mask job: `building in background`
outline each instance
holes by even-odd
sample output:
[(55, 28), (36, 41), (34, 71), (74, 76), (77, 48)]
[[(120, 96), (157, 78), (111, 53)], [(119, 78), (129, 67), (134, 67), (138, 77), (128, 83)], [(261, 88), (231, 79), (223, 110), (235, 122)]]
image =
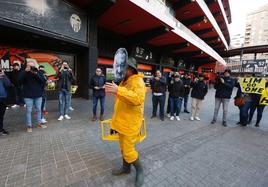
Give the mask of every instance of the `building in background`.
[(243, 34), (236, 34), (232, 36), (231, 39), (230, 45), (230, 49), (236, 48), (240, 48), (244, 46), (244, 40), (245, 38)]
[(259, 9), (252, 12), (247, 15), (246, 23), (245, 38), (245, 46), (250, 46), (263, 45), (268, 44), (268, 3), (267, 5), (260, 8)]
[[(42, 0), (38, 1), (32, 0), (20, 0), (0, 1), (0, 60), (2, 68), (11, 72), (13, 63), (18, 62), (23, 66), (30, 61), (44, 65), (52, 81), (63, 61), (68, 61), (74, 70), (78, 86), (77, 97), (89, 98), (90, 92), (88, 87), (90, 78), (94, 73), (97, 66), (101, 66), (108, 79), (112, 79), (111, 75), (114, 55), (118, 48), (123, 47), (127, 49), (129, 55), (137, 59), (139, 71), (145, 74), (147, 83), (149, 78), (158, 68), (165, 73), (173, 71), (196, 73), (204, 71), (212, 78), (215, 71), (223, 70), (226, 64), (221, 55), (228, 50), (230, 39), (228, 26), (231, 22), (231, 14), (228, 0), (202, 0), (198, 1), (188, 0)], [(58, 93), (54, 91), (54, 97)]]

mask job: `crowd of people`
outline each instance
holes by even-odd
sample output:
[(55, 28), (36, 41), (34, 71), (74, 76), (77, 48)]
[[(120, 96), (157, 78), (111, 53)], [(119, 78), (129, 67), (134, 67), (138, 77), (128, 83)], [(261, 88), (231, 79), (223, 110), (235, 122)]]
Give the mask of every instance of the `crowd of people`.
[[(48, 78), (45, 71), (45, 67), (41, 65), (37, 67), (34, 62), (28, 62), (25, 67), (21, 67), (21, 65), (17, 63), (14, 63), (12, 72), (11, 72), (6, 75), (0, 67), (0, 133), (3, 135), (7, 135), (10, 133), (4, 129), (3, 121), (6, 110), (10, 108), (26, 107), (26, 119), (25, 121), (27, 132), (31, 134), (33, 127), (32, 117), (33, 112), (36, 113), (36, 118), (37, 128), (47, 128), (46, 123), (45, 114), (47, 113), (46, 108), (46, 89), (48, 81)], [(57, 84), (59, 96), (59, 116), (58, 120), (71, 119), (68, 112), (73, 109), (70, 104), (71, 102), (71, 85), (74, 84), (75, 80), (72, 70), (69, 66), (67, 62), (63, 62), (61, 67), (58, 72), (56, 76), (57, 80)]]
[[(136, 170), (136, 178), (135, 185), (140, 186), (144, 183), (144, 177), (143, 168), (139, 158), (139, 155), (135, 148), (137, 137), (140, 132), (141, 125), (144, 118), (144, 106), (146, 91), (143, 75), (138, 73), (136, 60), (131, 57), (127, 59), (127, 68), (124, 78), (119, 85), (114, 83), (107, 82), (101, 68), (97, 68), (94, 76), (91, 78), (89, 87), (93, 90), (93, 112), (92, 121), (100, 120), (104, 120), (105, 97), (108, 92), (116, 97), (113, 116), (111, 120), (111, 130), (118, 133), (120, 149), (122, 154), (122, 166), (112, 171), (113, 175), (130, 174), (132, 164)], [(150, 82), (152, 93), (152, 101), (153, 109), (151, 118), (156, 118), (159, 105), (159, 119), (165, 121), (165, 107), (166, 97), (168, 94), (168, 101), (166, 113), (169, 120), (174, 121), (175, 119), (180, 122), (180, 115), (182, 108), (185, 113), (191, 113), (189, 121), (201, 120), (199, 115), (203, 101), (208, 93), (208, 81), (203, 73), (193, 77), (188, 74), (181, 75), (179, 72), (171, 72), (168, 77), (163, 76), (160, 70), (157, 70)], [(10, 133), (4, 129), (3, 122), (8, 100), (8, 89), (13, 88), (15, 95), (15, 104), (10, 108), (15, 108), (19, 106), (26, 106), (26, 122), (27, 132), (31, 133), (33, 128), (32, 117), (33, 110), (36, 112), (37, 128), (47, 128), (44, 116), (46, 103), (46, 89), (48, 81), (44, 66), (36, 67), (35, 63), (29, 62), (25, 68), (21, 68), (19, 64), (13, 64), (13, 70), (8, 77), (0, 67), (0, 134), (7, 135)], [(259, 126), (265, 106), (260, 104), (261, 94), (244, 93), (242, 87), (237, 79), (231, 77), (231, 71), (227, 69), (216, 78), (214, 86), (215, 90), (215, 105), (213, 118), (211, 124), (216, 123), (221, 104), (223, 109), (222, 125), (227, 126), (228, 105), (229, 105), (234, 87), (238, 88), (237, 93), (234, 99), (240, 101), (235, 103), (239, 108), (240, 114), (239, 125), (245, 126), (251, 123), (255, 111), (257, 108), (257, 120), (255, 126)], [(75, 82), (75, 78), (72, 70), (69, 66), (67, 62), (63, 62), (55, 77), (57, 81), (57, 90), (59, 94), (59, 121), (71, 119), (70, 115), (71, 105), (71, 87)], [(99, 100), (101, 108), (99, 118), (97, 115), (97, 107)], [(191, 111), (188, 111), (188, 105), (189, 97), (191, 97)], [(266, 80), (266, 88), (268, 88), (268, 80)]]
[[(184, 113), (191, 113), (189, 120), (193, 121), (194, 120), (200, 121), (199, 115), (202, 103), (208, 91), (208, 82), (203, 73), (195, 77), (191, 77), (187, 74), (181, 75), (177, 72), (171, 72), (168, 78), (164, 77), (158, 69), (151, 81), (152, 96), (153, 110), (151, 119), (156, 117), (158, 105), (159, 105), (159, 116), (162, 121), (164, 121), (164, 108), (166, 99), (166, 95), (168, 95), (168, 100), (166, 112), (167, 112), (167, 117), (172, 121), (175, 119), (180, 122), (180, 115), (182, 107), (184, 107)], [(238, 88), (236, 96), (234, 99), (243, 97), (245, 101), (242, 105), (239, 105), (240, 117), (238, 125), (245, 126), (251, 123), (255, 111), (257, 108), (257, 120), (255, 126), (258, 127), (260, 123), (265, 106), (260, 104), (261, 94), (250, 93), (250, 94), (243, 92), (240, 84), (237, 78), (232, 78), (230, 69), (226, 69), (222, 74), (218, 74), (214, 83), (215, 93), (215, 102), (214, 113), (211, 124), (215, 124), (218, 116), (219, 110), (222, 104), (223, 115), (222, 120), (222, 126), (227, 126), (228, 107), (231, 100), (234, 87)], [(191, 112), (188, 111), (187, 106), (189, 95), (192, 97), (191, 107)], [(266, 89), (268, 86), (268, 80), (266, 80)]]

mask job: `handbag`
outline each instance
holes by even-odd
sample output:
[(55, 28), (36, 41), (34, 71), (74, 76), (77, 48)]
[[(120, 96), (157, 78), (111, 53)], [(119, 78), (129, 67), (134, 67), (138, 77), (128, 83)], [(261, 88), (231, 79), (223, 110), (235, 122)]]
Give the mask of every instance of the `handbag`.
[(234, 105), (237, 106), (241, 106), (245, 105), (246, 102), (245, 97), (238, 97), (234, 99)]

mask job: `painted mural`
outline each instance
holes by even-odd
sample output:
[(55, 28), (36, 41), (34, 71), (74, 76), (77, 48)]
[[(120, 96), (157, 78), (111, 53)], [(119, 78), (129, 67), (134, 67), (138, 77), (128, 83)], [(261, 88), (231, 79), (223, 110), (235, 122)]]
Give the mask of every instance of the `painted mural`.
[(57, 72), (61, 66), (64, 61), (67, 61), (69, 65), (73, 70), (74, 66), (74, 56), (72, 55), (67, 55), (49, 52), (42, 51), (38, 50), (30, 49), (16, 48), (8, 46), (0, 45), (0, 64), (2, 68), (5, 72), (9, 72), (12, 71), (12, 66), (15, 62), (16, 63), (20, 64), (22, 68), (24, 68), (27, 62), (34, 62), (37, 68), (39, 65), (43, 65), (45, 68), (46, 73), (49, 78), (49, 80), (55, 80), (55, 76)]

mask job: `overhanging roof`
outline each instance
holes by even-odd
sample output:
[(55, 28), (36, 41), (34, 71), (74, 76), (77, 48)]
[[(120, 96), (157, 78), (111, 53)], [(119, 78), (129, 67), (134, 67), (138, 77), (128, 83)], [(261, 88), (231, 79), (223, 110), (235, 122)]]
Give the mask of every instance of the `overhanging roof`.
[[(170, 14), (166, 11), (165, 6), (161, 7), (157, 7), (157, 3), (156, 6), (153, 1), (137, 0), (117, 0), (117, 2), (98, 19), (98, 26), (126, 36), (128, 38), (137, 34), (135, 33), (147, 33), (147, 31), (154, 30), (157, 28), (166, 27), (168, 30), (168, 32), (164, 32), (149, 39), (148, 36), (143, 42), (151, 45), (157, 47), (164, 49), (164, 45), (172, 48), (175, 50), (177, 49), (182, 51), (172, 51), (175, 52), (179, 52), (180, 54), (184, 51), (185, 53), (198, 51), (203, 54), (196, 54), (197, 57), (211, 57), (216, 61), (225, 64), (224, 59), (206, 43), (186, 27)], [(189, 45), (184, 45), (185, 43), (189, 43)], [(178, 48), (175, 46), (178, 45)]]
[(251, 46), (239, 48), (237, 48), (229, 50), (223, 54), (223, 56), (228, 57), (239, 55), (243, 52), (243, 54), (247, 54), (262, 53), (268, 53), (268, 45), (259, 45), (257, 46)]

